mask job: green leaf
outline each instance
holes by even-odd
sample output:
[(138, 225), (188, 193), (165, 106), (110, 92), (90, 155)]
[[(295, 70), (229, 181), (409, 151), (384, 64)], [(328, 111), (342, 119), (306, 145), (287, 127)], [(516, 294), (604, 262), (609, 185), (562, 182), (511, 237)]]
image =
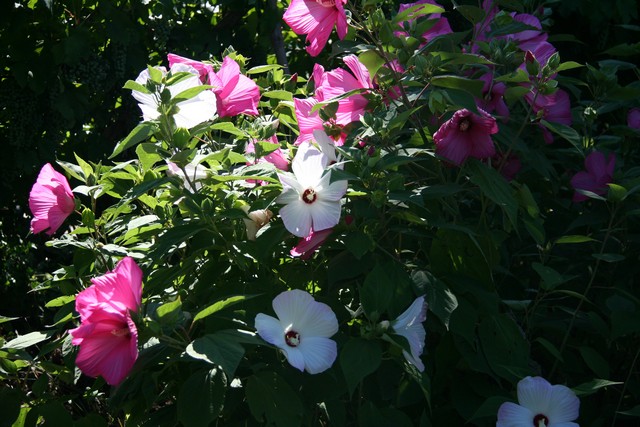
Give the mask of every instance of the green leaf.
[(246, 398), (250, 411), (257, 421), (262, 423), (262, 425), (274, 425), (277, 427), (298, 427), (302, 424), (303, 412), (303, 407), (297, 392), (293, 390), (285, 380), (276, 373), (271, 371), (262, 371), (248, 378), (245, 390)]
[(367, 69), (371, 78), (375, 76), (380, 68), (385, 64), (385, 60), (374, 50), (367, 50), (359, 55), (358, 59)]
[(230, 122), (219, 122), (210, 126), (208, 129), (213, 131), (214, 130), (222, 131), (233, 135), (242, 137), (246, 136), (244, 132), (234, 126), (234, 124)]
[(239, 302), (247, 300), (256, 296), (257, 295), (235, 295), (237, 296), (232, 296), (219, 301), (218, 301), (197, 313), (193, 320), (194, 323), (199, 320), (211, 315)]
[(446, 11), (442, 7), (430, 4), (419, 4), (410, 7), (399, 13), (394, 17), (391, 23), (393, 26), (398, 25), (406, 21), (418, 19), (420, 17), (425, 15), (437, 13), (442, 13)]
[(7, 322), (8, 322), (19, 319), (19, 317), (8, 317), (0, 315), (0, 324)]
[(452, 89), (458, 89), (469, 93), (478, 98), (482, 97), (483, 81), (476, 79), (470, 79), (453, 75), (439, 75), (441, 76), (436, 76), (431, 79), (431, 85)]
[(395, 284), (387, 274), (387, 271), (381, 265), (376, 264), (372, 271), (366, 276), (360, 295), (362, 306), (369, 320), (376, 322), (384, 311), (389, 307), (390, 301), (394, 293)]
[(635, 417), (640, 417), (640, 405), (636, 405), (636, 406), (628, 410), (624, 411), (618, 411), (617, 413), (624, 415)]
[(60, 307), (69, 303), (75, 300), (75, 296), (73, 295), (70, 295), (66, 296), (61, 296), (49, 301), (45, 305), (45, 307), (49, 308), (56, 307)]
[(554, 344), (542, 337), (539, 337), (534, 340), (534, 342), (538, 342), (540, 344), (556, 359), (561, 362), (565, 362), (564, 361), (560, 352), (556, 346)]
[(128, 89), (143, 93), (144, 94), (150, 94), (152, 93), (147, 87), (136, 82), (132, 80), (129, 80), (124, 84), (123, 89)]
[(171, 105), (175, 105), (181, 102), (191, 99), (195, 97), (199, 94), (207, 90), (211, 89), (212, 86), (206, 85), (200, 85), (193, 87), (189, 88), (179, 93), (171, 99)]
[(345, 246), (358, 260), (362, 258), (365, 254), (371, 251), (375, 248), (375, 243), (369, 235), (360, 230), (356, 230), (349, 233), (344, 237), (344, 242)]
[(594, 380), (581, 384), (571, 389), (576, 393), (577, 396), (588, 396), (598, 391), (599, 389), (616, 385), (620, 385), (624, 382), (611, 381), (603, 379), (594, 379)]
[(181, 386), (177, 401), (177, 411), (178, 419), (184, 426), (195, 427), (207, 427), (218, 417), (223, 407), (227, 384), (227, 380), (224, 374), (218, 368), (214, 368), (206, 371), (199, 371), (192, 374)]
[(428, 304), (428, 310), (435, 314), (444, 325), (448, 331), (451, 315), (458, 307), (458, 301), (455, 295), (444, 282), (438, 279), (427, 271), (415, 270), (411, 275), (412, 280), (421, 293), (425, 293), (425, 299)]
[(181, 311), (182, 303), (179, 296), (175, 301), (168, 302), (161, 305), (156, 309), (156, 313), (161, 322), (167, 324), (171, 324), (175, 323), (179, 320), (182, 310)]
[(582, 67), (585, 65), (572, 61), (568, 61), (562, 63), (557, 67), (556, 72), (559, 72), (567, 70)]
[(268, 98), (278, 99), (288, 101), (293, 101), (293, 95), (291, 92), (284, 90), (271, 90), (273, 91), (269, 91), (262, 93), (262, 96), (264, 96)]
[(566, 280), (562, 275), (552, 268), (541, 264), (536, 262), (532, 263), (532, 267), (538, 274), (542, 280), (541, 287), (546, 290), (550, 290), (555, 289), (559, 285), (565, 282)]
[(245, 72), (247, 73), (245, 74), (255, 74), (264, 73), (273, 70), (279, 69), (283, 68), (280, 65), (276, 64), (271, 64), (269, 65), (264, 65), (253, 67)]
[(582, 139), (580, 135), (572, 128), (566, 125), (558, 123), (552, 123), (545, 120), (541, 120), (540, 123), (544, 126), (551, 131), (569, 142), (577, 149), (581, 151), (582, 143)]
[(109, 160), (115, 157), (125, 150), (132, 147), (141, 142), (147, 139), (155, 133), (156, 129), (156, 125), (150, 122), (142, 122), (131, 131), (128, 136), (118, 143), (114, 149), (113, 153), (109, 156)]
[(596, 240), (592, 238), (587, 236), (581, 235), (566, 235), (568, 236), (563, 236), (556, 240), (555, 244), (574, 244), (594, 241)]
[(530, 371), (529, 362), (529, 346), (517, 324), (507, 315), (502, 314), (483, 319), (478, 327), (478, 334), (485, 359), (495, 374), (510, 381), (516, 381), (527, 375)]
[(233, 378), (236, 369), (241, 360), (244, 355), (244, 349), (234, 337), (228, 334), (214, 333), (205, 335), (195, 340), (188, 345), (185, 351), (187, 355), (195, 359), (204, 361), (221, 367), (224, 371), (228, 378)]
[(610, 374), (609, 364), (601, 354), (591, 347), (585, 346), (581, 346), (579, 349), (581, 355), (583, 359), (587, 365), (594, 373), (600, 377), (604, 378), (608, 378)]
[(23, 349), (39, 343), (44, 341), (50, 338), (54, 333), (53, 331), (43, 332), (37, 331), (35, 332), (31, 332), (20, 336), (5, 343), (2, 347), (4, 349)]
[(600, 254), (592, 254), (592, 257), (606, 262), (611, 263), (622, 261), (626, 259), (627, 258), (623, 255), (619, 254), (607, 253), (604, 253)]
[(466, 5), (455, 5), (454, 10), (461, 14), (466, 19), (474, 25), (481, 22), (485, 18), (485, 14), (484, 10), (476, 6)]
[(380, 345), (377, 341), (373, 341), (360, 338), (356, 338), (348, 341), (343, 347), (340, 352), (340, 364), (348, 386), (350, 395), (352, 395), (357, 386), (366, 376), (374, 372), (379, 367), (382, 360), (382, 351)]
[(507, 216), (512, 226), (516, 227), (518, 204), (511, 187), (498, 171), (485, 165), (475, 160), (467, 163), (467, 168), (471, 174), (470, 181), (477, 185), (483, 193), (487, 197), (503, 209)]

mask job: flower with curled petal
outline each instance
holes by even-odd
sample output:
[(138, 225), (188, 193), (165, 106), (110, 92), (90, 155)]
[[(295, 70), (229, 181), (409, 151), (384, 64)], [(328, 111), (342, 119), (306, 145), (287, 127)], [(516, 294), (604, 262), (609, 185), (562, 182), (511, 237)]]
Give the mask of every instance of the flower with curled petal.
[(426, 368), (420, 358), (424, 348), (426, 333), (422, 323), (426, 320), (427, 305), (423, 296), (415, 299), (411, 306), (396, 319), (389, 324), (396, 334), (402, 336), (408, 341), (411, 353), (403, 349), (403, 354), (408, 362), (414, 365), (421, 373)]
[(29, 199), (29, 206), (33, 216), (31, 223), (31, 232), (38, 233), (43, 231), (50, 236), (54, 234), (64, 221), (75, 209), (75, 199), (68, 182), (65, 176), (54, 170), (50, 163), (48, 163), (43, 166), (38, 175), (37, 179), (30, 192)]

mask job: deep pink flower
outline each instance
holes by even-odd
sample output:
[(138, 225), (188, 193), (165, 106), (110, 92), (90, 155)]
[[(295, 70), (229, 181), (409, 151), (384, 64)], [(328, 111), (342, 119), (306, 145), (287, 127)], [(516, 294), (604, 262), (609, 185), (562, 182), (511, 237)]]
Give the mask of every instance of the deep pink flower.
[(304, 142), (314, 140), (313, 132), (319, 130), (328, 130), (337, 146), (343, 145), (346, 135), (342, 130), (343, 126), (336, 124), (334, 119), (328, 122), (324, 122), (317, 111), (311, 112), (312, 108), (320, 101), (314, 98), (308, 98), (304, 99), (294, 98), (294, 107), (300, 133), (294, 144), (299, 145)]
[(254, 115), (258, 115), (257, 107), (260, 97), (260, 92), (258, 87), (254, 81), (240, 73), (240, 68), (236, 61), (227, 56), (225, 57), (221, 66), (217, 73), (213, 72), (209, 72), (209, 84), (213, 86), (213, 91), (216, 95), (218, 108), (218, 114), (222, 117), (228, 117), (241, 114)]
[(478, 105), (484, 110), (489, 113), (493, 113), (494, 111), (506, 121), (509, 117), (510, 113), (504, 99), (504, 95), (506, 91), (506, 85), (501, 82), (495, 82), (491, 73), (487, 73), (478, 78), (484, 82), (483, 91), (483, 99), (477, 99)]
[(131, 257), (125, 257), (118, 263), (113, 271), (92, 279), (92, 285), (79, 293), (76, 298), (76, 310), (80, 315), (81, 323), (79, 327), (68, 331), (73, 338), (71, 344), (81, 346), (75, 363), (84, 374), (93, 377), (102, 376), (109, 385), (117, 385), (128, 375), (138, 356), (137, 339), (138, 335), (136, 326), (131, 317), (130, 312), (137, 312), (141, 303), (142, 283), (142, 271)]
[(499, 171), (507, 181), (512, 181), (520, 170), (522, 166), (520, 159), (514, 154), (511, 152), (505, 160), (503, 153), (497, 153), (492, 159), (492, 166), (500, 169)]
[(635, 107), (637, 108), (633, 108), (628, 111), (627, 119), (627, 123), (630, 128), (636, 129), (640, 129), (640, 108)]
[(29, 197), (29, 206), (33, 216), (31, 223), (31, 232), (36, 233), (44, 231), (50, 236), (54, 234), (68, 216), (74, 211), (75, 205), (75, 200), (71, 189), (65, 176), (54, 170), (51, 164), (47, 163), (42, 168), (39, 173), (38, 177), (31, 190)]
[(341, 40), (346, 36), (347, 30), (347, 21), (344, 9), (345, 0), (293, 0), (283, 16), (283, 19), (292, 29), (298, 35), (307, 34), (306, 40), (309, 44), (306, 48), (307, 52), (312, 56), (317, 56), (325, 46), (335, 25), (338, 36)]
[(582, 202), (590, 198), (577, 190), (585, 190), (602, 196), (606, 194), (608, 190), (607, 184), (612, 182), (616, 159), (615, 154), (611, 153), (607, 159), (603, 153), (595, 151), (588, 155), (585, 160), (585, 171), (578, 172), (571, 180), (571, 184), (575, 191), (573, 197), (573, 202)]
[[(547, 121), (567, 125), (572, 125), (571, 106), (569, 96), (567, 92), (560, 89), (550, 95), (544, 95), (538, 94), (536, 97), (533, 92), (529, 92), (525, 96), (526, 101), (532, 106), (532, 110), (538, 117)], [(540, 125), (545, 140), (548, 144), (553, 142), (553, 136), (549, 130), (544, 126)]]
[[(321, 95), (318, 98), (319, 101), (326, 101), (356, 89), (372, 89), (373, 85), (367, 68), (359, 60), (356, 55), (348, 55), (342, 59), (351, 71), (351, 73), (341, 68), (322, 73), (314, 73), (314, 79), (316, 86), (316, 92)], [(365, 111), (368, 101), (362, 94), (355, 94), (338, 101), (338, 108), (335, 123), (342, 126), (345, 126), (354, 121), (358, 121)]]
[(299, 240), (298, 244), (293, 248), (291, 249), (290, 254), (294, 257), (299, 257), (303, 260), (309, 259), (315, 252), (327, 239), (333, 231), (333, 227), (328, 229), (322, 230), (316, 232), (312, 230), (308, 236)]
[[(440, 13), (429, 14), (424, 16), (430, 20), (437, 20), (434, 25), (429, 28), (421, 35), (425, 42), (426, 43), (439, 36), (452, 33), (453, 31), (450, 26), (447, 18), (443, 18)], [(398, 13), (420, 4), (428, 4), (440, 7), (443, 7), (433, 0), (420, 0), (414, 3), (400, 4)], [(398, 37), (406, 37), (408, 34), (404, 31), (395, 31), (394, 34)], [(410, 23), (415, 19), (411, 17), (406, 21), (398, 24), (402, 27), (404, 27), (404, 23)]]
[(437, 154), (447, 159), (456, 165), (460, 166), (468, 157), (474, 157), (480, 159), (492, 157), (495, 153), (494, 145), (490, 135), (498, 132), (498, 127), (495, 118), (483, 110), (478, 108), (480, 115), (475, 114), (468, 110), (462, 109), (454, 113), (453, 117), (443, 124), (433, 136)]

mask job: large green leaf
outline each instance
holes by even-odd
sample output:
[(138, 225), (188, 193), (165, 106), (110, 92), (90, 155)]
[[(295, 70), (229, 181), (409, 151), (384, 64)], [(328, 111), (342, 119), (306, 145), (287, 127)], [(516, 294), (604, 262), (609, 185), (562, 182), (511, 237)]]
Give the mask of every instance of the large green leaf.
[(209, 370), (196, 372), (189, 377), (183, 384), (178, 395), (177, 404), (178, 419), (184, 426), (195, 427), (207, 427), (218, 417), (223, 407), (227, 381), (225, 375), (217, 368), (213, 368)]
[(246, 397), (249, 408), (253, 416), (264, 425), (274, 425), (277, 427), (299, 427), (302, 423), (303, 411), (303, 407), (297, 392), (293, 390), (285, 380), (276, 373), (271, 371), (262, 371), (248, 378), (245, 389)]
[(244, 355), (244, 348), (234, 337), (227, 334), (218, 333), (208, 334), (196, 339), (187, 346), (185, 353), (192, 358), (205, 361), (212, 364), (222, 367), (228, 378), (233, 378), (237, 367)]
[(374, 372), (380, 365), (382, 358), (382, 351), (379, 342), (360, 338), (356, 338), (348, 341), (343, 347), (340, 352), (340, 364), (348, 386), (350, 395), (352, 394), (360, 382), (368, 375)]

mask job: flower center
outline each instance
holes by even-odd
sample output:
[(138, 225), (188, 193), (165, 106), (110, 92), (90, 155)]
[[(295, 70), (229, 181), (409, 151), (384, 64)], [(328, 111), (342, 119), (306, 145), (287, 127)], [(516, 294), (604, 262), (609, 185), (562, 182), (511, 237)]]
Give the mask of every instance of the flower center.
[(463, 132), (467, 131), (470, 127), (471, 126), (471, 122), (467, 119), (466, 118), (462, 120), (459, 125), (459, 130)]
[(549, 421), (548, 417), (543, 414), (538, 414), (534, 417), (533, 422), (533, 426), (536, 427), (547, 427), (549, 423)]
[(300, 334), (297, 332), (293, 330), (289, 330), (289, 331), (285, 333), (285, 341), (288, 346), (293, 347), (297, 347), (300, 343)]
[(335, 0), (316, 0), (316, 2), (324, 7), (331, 8), (329, 7), (334, 7), (336, 3), (335, 4)]
[(111, 334), (118, 337), (126, 337), (130, 336), (130, 331), (128, 327), (124, 328), (115, 329), (111, 330)]
[(302, 199), (305, 203), (310, 204), (314, 203), (315, 202), (317, 198), (317, 194), (314, 189), (310, 188), (309, 188), (304, 191), (302, 195)]

